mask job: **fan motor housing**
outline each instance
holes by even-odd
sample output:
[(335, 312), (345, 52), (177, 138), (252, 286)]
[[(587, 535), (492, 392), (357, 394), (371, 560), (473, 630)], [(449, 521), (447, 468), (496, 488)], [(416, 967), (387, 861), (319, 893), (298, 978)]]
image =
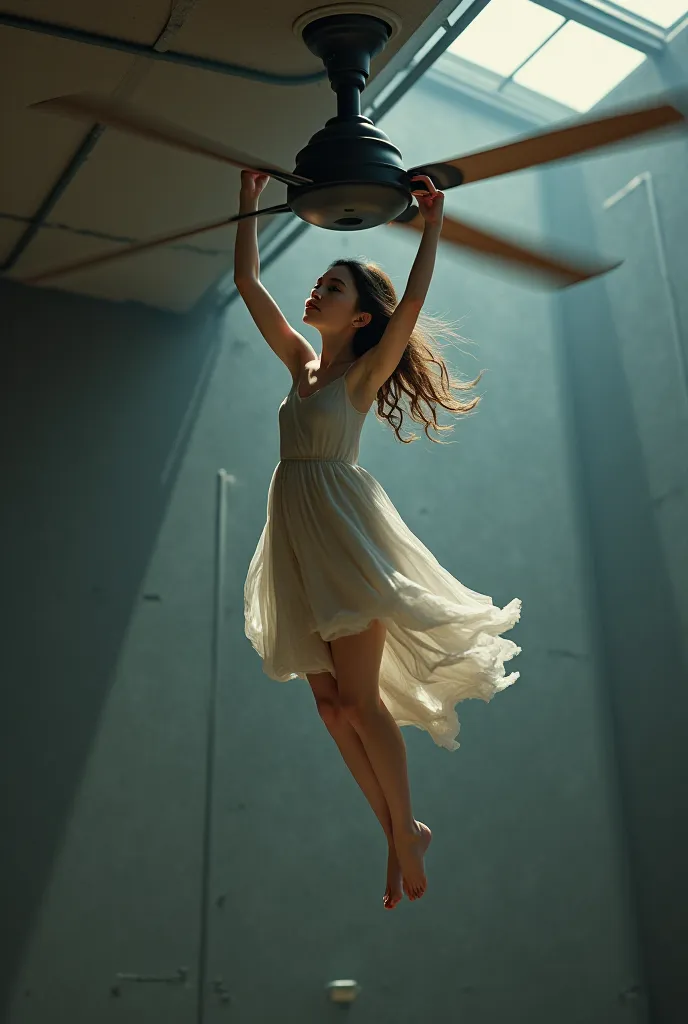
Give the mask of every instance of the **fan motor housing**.
[(297, 154), (295, 173), (311, 179), (313, 184), (288, 187), (288, 202), (294, 212), (302, 219), (317, 226), (334, 230), (361, 230), (389, 222), (405, 210), (411, 199), (407, 173), (404, 168), (401, 154), (384, 133), (367, 118), (359, 115), (343, 119), (333, 118), (312, 137), (307, 146)]
[(337, 112), (297, 155), (295, 173), (312, 180), (308, 185), (288, 185), (288, 203), (294, 213), (308, 223), (334, 230), (360, 230), (389, 222), (408, 208), (411, 199), (408, 175), (403, 166), (401, 154), (385, 134), (361, 113), (360, 96), (369, 76), (371, 58), (382, 51), (394, 32), (395, 16), (376, 6), (347, 4), (318, 9), (299, 19), (295, 25), (306, 46), (324, 62), (332, 88), (337, 96)]

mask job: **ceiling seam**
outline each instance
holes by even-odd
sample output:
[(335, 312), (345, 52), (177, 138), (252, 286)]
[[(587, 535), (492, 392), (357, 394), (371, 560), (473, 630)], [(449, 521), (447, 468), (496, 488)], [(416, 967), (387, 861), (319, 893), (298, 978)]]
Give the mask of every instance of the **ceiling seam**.
[[(43, 230), (58, 230), (66, 233), (96, 238), (107, 241), (130, 244), (135, 244), (144, 240), (132, 236), (114, 235), (109, 233), (87, 228), (81, 228), (55, 221), (44, 221), (41, 226)], [(232, 251), (230, 248), (210, 248), (189, 243), (170, 244), (169, 249), (192, 251), (204, 255), (230, 255)], [(5, 211), (0, 211), (0, 220), (31, 225), (33, 218)]]

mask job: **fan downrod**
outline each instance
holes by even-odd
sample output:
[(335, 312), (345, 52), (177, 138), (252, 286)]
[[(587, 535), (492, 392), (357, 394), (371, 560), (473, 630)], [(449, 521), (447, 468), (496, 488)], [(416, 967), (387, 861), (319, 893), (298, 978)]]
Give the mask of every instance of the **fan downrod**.
[(369, 76), (371, 59), (384, 49), (392, 33), (392, 26), (380, 19), (367, 14), (339, 14), (319, 18), (305, 25), (302, 31), (302, 39), (309, 50), (323, 61), (331, 86), (337, 97), (337, 113), (339, 118), (361, 115), (360, 97)]
[(338, 13), (323, 17), (321, 8), (310, 21), (305, 15), (296, 25), (307, 48), (323, 61), (333, 90), (337, 97), (337, 112), (297, 155), (295, 173), (311, 179), (312, 184), (288, 186), (288, 202), (294, 212), (304, 220), (320, 227), (336, 230), (359, 230), (387, 223), (406, 209), (411, 199), (408, 179), (400, 152), (383, 132), (361, 113), (361, 95), (369, 76), (371, 59), (382, 51), (393, 33), (393, 26), (380, 16), (364, 13)]

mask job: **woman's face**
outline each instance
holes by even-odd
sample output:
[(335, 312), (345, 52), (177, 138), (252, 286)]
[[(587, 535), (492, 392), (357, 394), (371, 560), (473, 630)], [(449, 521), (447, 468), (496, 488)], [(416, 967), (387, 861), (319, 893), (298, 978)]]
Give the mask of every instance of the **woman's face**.
[(337, 334), (342, 333), (356, 326), (358, 298), (352, 274), (347, 267), (336, 265), (318, 279), (306, 301), (303, 321), (319, 330), (328, 334)]

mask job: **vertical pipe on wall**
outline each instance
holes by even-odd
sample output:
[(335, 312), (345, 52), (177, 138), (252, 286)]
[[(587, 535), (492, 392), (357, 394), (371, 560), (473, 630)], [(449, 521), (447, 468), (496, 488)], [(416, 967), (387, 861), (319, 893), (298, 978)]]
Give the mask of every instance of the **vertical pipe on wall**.
[(688, 410), (688, 365), (684, 349), (677, 301), (668, 265), (666, 243), (662, 223), (660, 218), (652, 172), (644, 171), (633, 178), (622, 188), (603, 201), (604, 211), (611, 209), (640, 187), (644, 186), (647, 198), (660, 275), (664, 286), (669, 314), (674, 351), (682, 387), (684, 401)]
[(204, 789), (205, 794), (203, 828), (198, 957), (197, 964), (197, 990), (196, 1023), (203, 1024), (205, 1019), (207, 967), (209, 939), (209, 922), (214, 794), (217, 700), (221, 653), (220, 649), (223, 599), (225, 588), (227, 502), (228, 486), (232, 478), (222, 468), (216, 476), (216, 503), (214, 549), (214, 572), (212, 602), (211, 661), (210, 681), (206, 707), (206, 751)]

